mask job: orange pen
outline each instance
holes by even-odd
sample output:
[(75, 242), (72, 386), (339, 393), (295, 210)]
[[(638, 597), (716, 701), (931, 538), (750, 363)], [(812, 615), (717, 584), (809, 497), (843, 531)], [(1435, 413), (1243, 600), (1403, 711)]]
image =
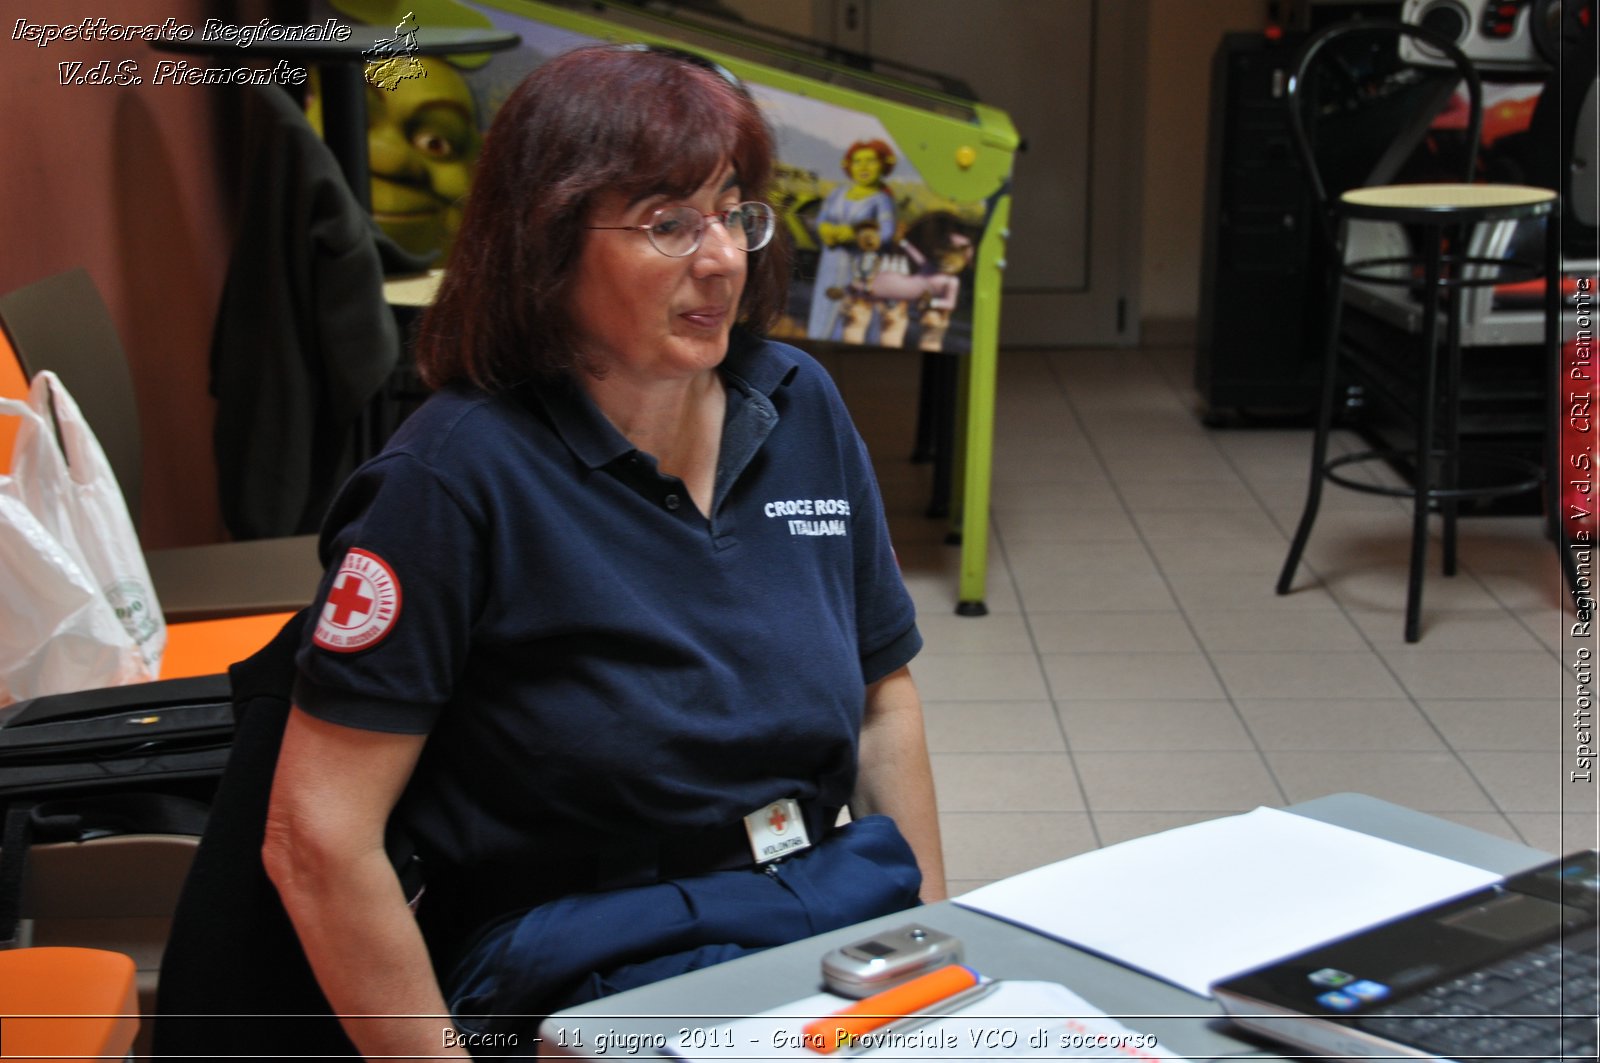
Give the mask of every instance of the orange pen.
[(810, 1022), (802, 1029), (802, 1043), (809, 1049), (820, 1054), (829, 1054), (847, 1046), (857, 1037), (880, 1027), (917, 1014), (955, 995), (979, 985), (980, 975), (965, 965), (952, 964), (861, 1000), (833, 1014)]

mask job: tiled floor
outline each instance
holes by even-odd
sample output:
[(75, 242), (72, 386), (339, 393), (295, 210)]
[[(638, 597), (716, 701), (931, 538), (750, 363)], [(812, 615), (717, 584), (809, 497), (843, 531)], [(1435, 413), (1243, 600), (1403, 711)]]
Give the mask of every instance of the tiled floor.
[(1006, 352), (1001, 357), (987, 618), (954, 616), (959, 549), (943, 544), (946, 523), (925, 519), (931, 471), (909, 463), (918, 357), (910, 353), (838, 355), (830, 360), (877, 462), (899, 554), (927, 643), (913, 668), (925, 701), (952, 887), (959, 891), (1063, 856), (1200, 819), (1344, 791), (1365, 792), (1551, 851), (1595, 844), (1595, 787), (1566, 782), (1574, 645), (1563, 646), (1562, 591), (1554, 552), (1535, 517), (1473, 518), (1462, 523), (1460, 575), (1426, 581), (1422, 642), (1408, 647), (1401, 634), (1409, 514), (1400, 501), (1330, 488), (1293, 593), (1280, 598), (1272, 590), (1304, 497), (1310, 438), (1308, 430), (1205, 429), (1191, 384), (1192, 351), (1176, 350)]

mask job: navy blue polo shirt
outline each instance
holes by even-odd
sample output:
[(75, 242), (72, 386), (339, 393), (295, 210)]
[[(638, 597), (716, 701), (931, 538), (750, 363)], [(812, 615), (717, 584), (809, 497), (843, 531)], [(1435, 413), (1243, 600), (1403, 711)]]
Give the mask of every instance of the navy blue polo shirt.
[(611, 425), (579, 387), (566, 383), (489, 395), (461, 386), (437, 392), (404, 424), (384, 452), (351, 477), (328, 518), (321, 548), (327, 565), (314, 630), (300, 652), (296, 703), (320, 719), (361, 728), (431, 736), (396, 816), (434, 866), (506, 870), (615, 844), (740, 823), (742, 816), (784, 796), (842, 806), (853, 789), (865, 686), (907, 663), (922, 644), (889, 539), (869, 458), (826, 371), (800, 350), (736, 334), (722, 370), (728, 400), (711, 517), (699, 513), (680, 479), (664, 475)]

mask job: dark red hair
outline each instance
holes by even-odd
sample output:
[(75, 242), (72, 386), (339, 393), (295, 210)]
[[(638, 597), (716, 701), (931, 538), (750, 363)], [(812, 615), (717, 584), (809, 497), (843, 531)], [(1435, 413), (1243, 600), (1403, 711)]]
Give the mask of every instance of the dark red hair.
[(880, 177), (887, 177), (895, 167), (897, 159), (891, 146), (881, 139), (855, 141), (845, 150), (841, 163), (842, 169), (849, 174), (853, 155), (862, 150), (871, 150), (877, 155), (882, 166)]
[[(490, 391), (586, 368), (570, 312), (570, 293), (590, 211), (598, 194), (620, 193), (630, 202), (649, 195), (690, 196), (730, 161), (745, 199), (765, 200), (773, 169), (773, 138), (758, 109), (743, 89), (693, 58), (665, 51), (610, 45), (576, 49), (542, 64), (511, 93), (487, 133), (463, 219), (438, 295), (420, 325), (416, 358), (423, 380), (435, 388), (462, 378)], [(738, 320), (758, 330), (766, 328), (782, 309), (788, 277), (788, 247), (776, 237), (770, 246), (752, 254)]]

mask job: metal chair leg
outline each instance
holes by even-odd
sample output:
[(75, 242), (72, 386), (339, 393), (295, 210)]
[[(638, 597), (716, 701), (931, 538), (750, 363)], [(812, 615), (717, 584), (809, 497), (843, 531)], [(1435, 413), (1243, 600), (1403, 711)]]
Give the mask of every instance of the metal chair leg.
[(1424, 380), (1417, 407), (1418, 418), (1413, 491), (1413, 522), (1408, 581), (1404, 637), (1408, 644), (1420, 639), (1420, 616), (1423, 582), (1426, 570), (1428, 518), (1433, 487), (1432, 463), (1439, 362), (1437, 321), (1440, 281), (1440, 233), (1430, 233), (1430, 243), (1425, 260), (1422, 353)]
[(1327, 338), (1324, 356), (1324, 369), (1317, 423), (1314, 436), (1311, 470), (1306, 502), (1276, 587), (1277, 595), (1288, 594), (1319, 510), (1324, 483), (1329, 438), (1331, 433), (1338, 379), (1339, 333), (1342, 309), (1344, 225), (1340, 225), (1338, 244), (1333, 250), (1328, 289), (1329, 311), (1326, 333)]
[[(1438, 487), (1444, 493), (1439, 505), (1442, 518), (1442, 574), (1448, 577), (1456, 575), (1459, 502), (1452, 494), (1460, 485), (1460, 394), (1462, 374), (1461, 359), (1461, 326), (1466, 288), (1458, 285), (1452, 291), (1446, 324), (1446, 351), (1442, 423), (1443, 456)], [(1459, 249), (1458, 259), (1465, 259), (1467, 245), (1465, 232), (1458, 228), (1450, 230), (1451, 246)], [(1453, 280), (1461, 281), (1466, 268), (1459, 262), (1454, 268)]]

